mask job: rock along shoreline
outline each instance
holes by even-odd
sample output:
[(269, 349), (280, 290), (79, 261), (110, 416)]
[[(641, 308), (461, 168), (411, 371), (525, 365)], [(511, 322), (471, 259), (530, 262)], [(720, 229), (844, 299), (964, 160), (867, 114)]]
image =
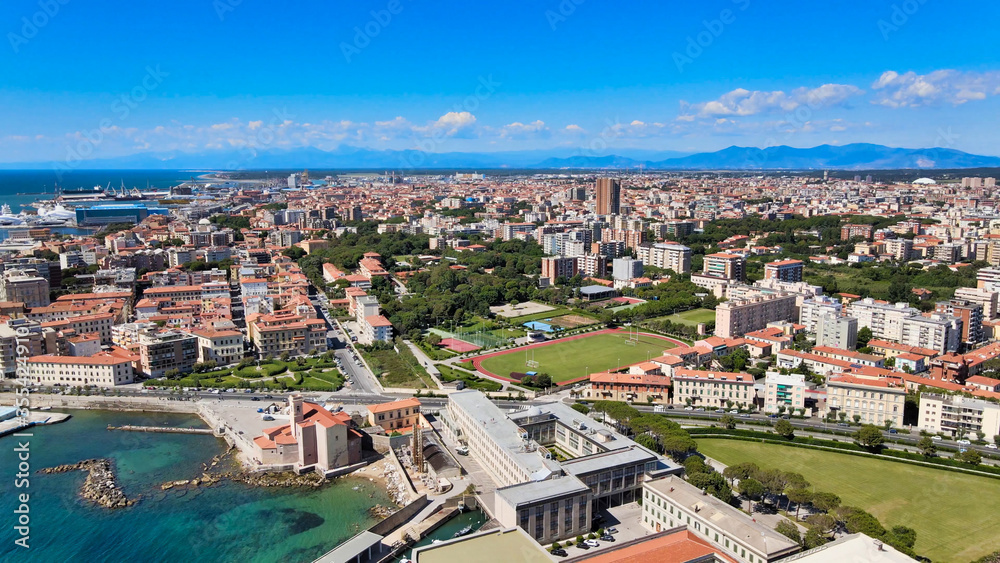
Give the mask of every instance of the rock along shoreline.
[(43, 474), (54, 474), (75, 471), (88, 471), (88, 475), (81, 490), (81, 496), (105, 508), (114, 509), (124, 508), (135, 504), (138, 499), (129, 499), (118, 484), (112, 461), (108, 459), (89, 459), (73, 464), (69, 464), (38, 470)]

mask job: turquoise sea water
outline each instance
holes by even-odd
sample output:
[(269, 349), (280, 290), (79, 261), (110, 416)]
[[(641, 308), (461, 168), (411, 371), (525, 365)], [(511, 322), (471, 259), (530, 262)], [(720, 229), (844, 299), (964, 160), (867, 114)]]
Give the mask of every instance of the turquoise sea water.
[[(98, 411), (67, 411), (74, 416), (67, 423), (34, 428), (30, 444), (31, 477), (29, 489), (14, 488), (17, 465), (15, 436), (0, 437), (0, 527), (3, 531), (0, 547), (0, 561), (51, 562), (85, 561), (200, 562), (308, 562), (377, 521), (367, 513), (371, 505), (391, 503), (384, 491), (368, 480), (346, 477), (318, 490), (307, 489), (253, 488), (230, 481), (205, 489), (161, 491), (163, 482), (199, 477), (204, 463), (225, 450), (225, 442), (207, 435), (159, 434), (107, 431), (107, 424), (203, 427), (201, 421), (192, 415), (152, 413), (117, 413)], [(47, 475), (35, 473), (39, 469), (103, 456), (115, 460), (121, 485), (129, 497), (143, 497), (135, 506), (112, 511), (92, 505), (78, 496), (87, 473), (81, 472)], [(30, 491), (30, 550), (14, 545), (16, 494)]]

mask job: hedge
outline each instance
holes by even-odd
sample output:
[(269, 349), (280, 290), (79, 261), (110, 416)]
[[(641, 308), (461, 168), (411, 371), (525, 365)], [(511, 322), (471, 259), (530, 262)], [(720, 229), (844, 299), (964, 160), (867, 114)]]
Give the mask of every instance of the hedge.
[(872, 453), (856, 444), (797, 437), (792, 440), (786, 440), (775, 434), (757, 433), (757, 437), (744, 435), (730, 435), (731, 430), (722, 429), (712, 433), (700, 432), (696, 433), (689, 430), (694, 438), (698, 436), (745, 441), (772, 443), (792, 447), (823, 450), (835, 449), (844, 454), (865, 457), (876, 457), (887, 458), (892, 461), (925, 467), (929, 467), (967, 474), (977, 474), (981, 476), (1000, 479), (1000, 468), (986, 465), (975, 466), (947, 458), (934, 457), (928, 458), (918, 453), (907, 452), (885, 448), (877, 454)]

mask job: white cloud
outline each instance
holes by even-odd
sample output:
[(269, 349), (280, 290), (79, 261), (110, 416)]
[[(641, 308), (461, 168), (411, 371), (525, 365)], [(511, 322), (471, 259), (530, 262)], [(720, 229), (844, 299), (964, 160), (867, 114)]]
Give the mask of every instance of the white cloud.
[(500, 131), (500, 137), (508, 139), (534, 139), (549, 138), (551, 131), (542, 120), (538, 120), (528, 123), (514, 122), (503, 127)]
[(470, 138), (475, 136), (476, 117), (472, 113), (465, 111), (460, 112), (449, 112), (443, 115), (435, 121), (430, 123), (425, 127), (413, 127), (414, 131), (421, 133), (427, 136), (436, 136), (443, 135), (447, 137), (466, 138)]
[(873, 103), (893, 108), (926, 106), (940, 103), (959, 105), (969, 101), (982, 100), (988, 96), (1000, 93), (1000, 72), (964, 72), (948, 69), (943, 69), (921, 75), (911, 71), (902, 74), (891, 70), (885, 72), (871, 85), (878, 93)]
[(788, 93), (780, 90), (770, 91), (755, 91), (739, 88), (726, 93), (714, 100), (692, 104), (684, 101), (681, 102), (681, 113), (676, 120), (689, 122), (699, 118), (742, 117), (780, 111), (791, 111), (804, 105), (814, 109), (842, 104), (852, 97), (859, 95), (864, 92), (855, 86), (842, 84), (825, 84), (816, 88), (800, 87)]

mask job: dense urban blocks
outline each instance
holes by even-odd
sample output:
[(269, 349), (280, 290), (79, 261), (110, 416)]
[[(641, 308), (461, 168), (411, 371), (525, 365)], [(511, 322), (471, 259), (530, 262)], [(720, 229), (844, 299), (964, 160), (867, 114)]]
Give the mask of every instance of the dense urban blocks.
[(555, 341), (482, 356), (473, 360), (480, 370), (501, 378), (511, 379), (510, 374), (531, 372), (548, 373), (556, 383), (565, 383), (587, 378), (590, 374), (644, 361), (663, 355), (664, 350), (682, 345), (679, 341), (648, 334), (640, 334), (637, 342), (628, 345), (628, 332), (623, 331), (606, 331), (561, 339)]
[(1000, 525), (1000, 513), (991, 509), (1000, 502), (1000, 480), (896, 462), (823, 451), (752, 442), (717, 439), (700, 439), (697, 446), (700, 452), (727, 465), (752, 461), (762, 468), (773, 468), (800, 473), (818, 491), (831, 492), (841, 497), (844, 505), (859, 507), (871, 513), (887, 526), (898, 525), (908, 526), (917, 531), (916, 552), (935, 561), (971, 561), (996, 550), (996, 531)]

